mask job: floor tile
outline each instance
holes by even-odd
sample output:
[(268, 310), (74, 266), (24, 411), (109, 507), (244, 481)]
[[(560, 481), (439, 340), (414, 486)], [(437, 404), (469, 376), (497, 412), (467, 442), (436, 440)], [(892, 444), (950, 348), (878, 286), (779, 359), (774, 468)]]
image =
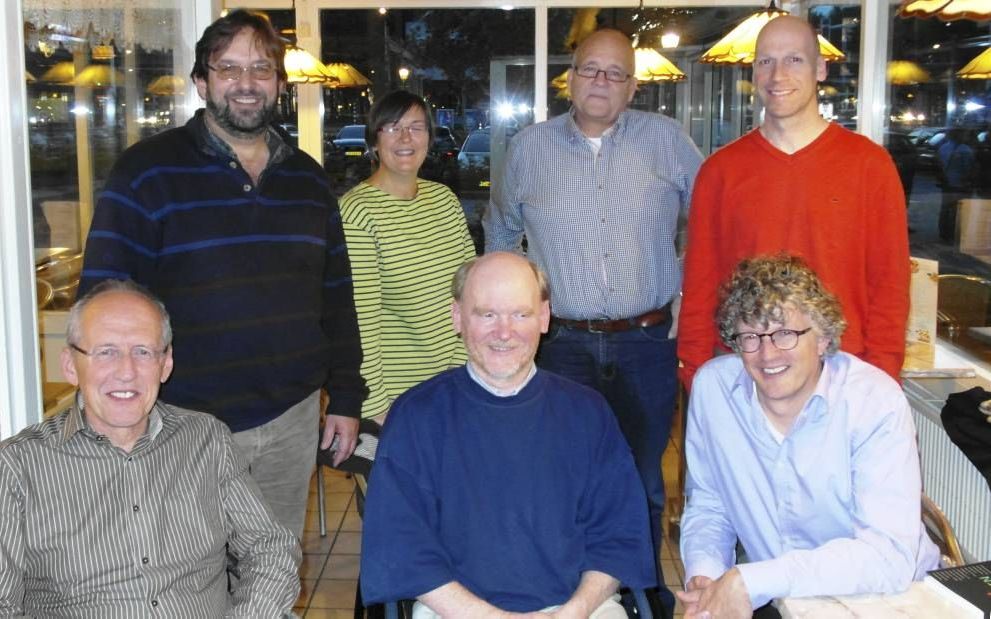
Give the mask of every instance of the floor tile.
[(342, 531), (338, 533), (333, 546), (333, 554), (359, 554), (361, 546), (361, 532), (350, 532)]
[(325, 579), (357, 579), (359, 574), (360, 560), (360, 555), (354, 554), (340, 554), (336, 553), (331, 554), (324, 568), (322, 578)]
[(305, 619), (353, 619), (353, 610), (349, 609), (324, 609), (312, 608), (305, 612)]
[(300, 582), (301, 586), (301, 591), (296, 603), (297, 607), (305, 609), (309, 601), (316, 584), (318, 580), (307, 578), (301, 578)]
[(302, 563), (299, 572), (301, 579), (319, 579), (329, 556), (323, 552), (318, 554), (304, 554)]
[(334, 608), (343, 609), (354, 608), (355, 595), (357, 580), (334, 580), (324, 579), (318, 581), (309, 604), (309, 608)]
[(334, 534), (331, 530), (326, 537), (321, 537), (318, 531), (304, 531), (301, 545), (303, 553), (310, 554), (316, 554), (320, 553), (325, 554), (329, 553), (334, 539)]

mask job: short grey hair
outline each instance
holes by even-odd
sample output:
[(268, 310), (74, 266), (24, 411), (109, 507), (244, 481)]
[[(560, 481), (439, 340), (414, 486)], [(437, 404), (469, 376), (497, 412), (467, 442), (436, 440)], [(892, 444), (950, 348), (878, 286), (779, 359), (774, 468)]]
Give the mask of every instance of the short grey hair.
[(813, 270), (800, 257), (784, 254), (771, 256), (759, 256), (742, 260), (720, 290), (720, 301), (716, 318), (722, 342), (736, 352), (740, 352), (733, 337), (740, 322), (765, 329), (770, 322), (784, 323), (784, 305), (789, 304), (810, 318), (817, 333), (829, 341), (826, 354), (831, 356), (838, 350), (841, 337), (847, 325), (837, 298), (825, 288)]
[[(454, 276), (452, 282), (452, 295), (454, 300), (458, 302), (462, 300), (463, 293), (466, 283), (471, 271), (483, 256), (477, 256), (466, 261), (459, 267)], [(523, 256), (519, 256), (526, 261), (532, 272), (537, 282), (541, 301), (550, 301), (550, 288), (547, 276), (533, 261)]]
[(78, 345), (81, 335), (81, 318), (86, 306), (101, 295), (113, 292), (127, 292), (138, 296), (149, 302), (157, 311), (161, 319), (162, 349), (166, 349), (171, 345), (173, 335), (169, 315), (162, 301), (145, 287), (131, 280), (107, 279), (98, 283), (83, 296), (76, 301), (69, 311), (66, 333), (66, 342), (71, 345)]

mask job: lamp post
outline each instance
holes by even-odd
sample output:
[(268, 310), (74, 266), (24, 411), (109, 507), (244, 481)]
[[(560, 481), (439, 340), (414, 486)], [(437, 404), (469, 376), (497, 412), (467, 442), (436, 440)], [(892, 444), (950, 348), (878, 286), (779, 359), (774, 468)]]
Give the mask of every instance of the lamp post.
[(406, 82), (409, 77), (410, 73), (410, 69), (402, 65), (398, 70), (398, 74), (401, 81), (402, 88), (406, 90)]

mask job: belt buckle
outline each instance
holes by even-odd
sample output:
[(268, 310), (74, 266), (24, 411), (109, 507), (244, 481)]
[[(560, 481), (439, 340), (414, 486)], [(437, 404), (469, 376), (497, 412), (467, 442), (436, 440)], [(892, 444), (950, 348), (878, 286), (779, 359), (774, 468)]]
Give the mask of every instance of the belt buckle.
[(607, 331), (599, 329), (594, 326), (595, 321), (588, 319), (587, 324), (586, 330), (590, 333), (601, 334), (609, 333)]

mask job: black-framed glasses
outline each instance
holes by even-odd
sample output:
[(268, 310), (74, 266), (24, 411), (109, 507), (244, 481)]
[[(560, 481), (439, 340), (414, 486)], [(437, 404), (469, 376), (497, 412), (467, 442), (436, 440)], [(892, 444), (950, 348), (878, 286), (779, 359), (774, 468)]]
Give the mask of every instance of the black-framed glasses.
[(736, 343), (741, 352), (748, 353), (756, 352), (760, 349), (763, 337), (767, 337), (776, 348), (780, 350), (789, 350), (794, 349), (797, 345), (800, 337), (812, 330), (812, 326), (803, 330), (781, 329), (768, 333), (754, 333), (750, 332), (740, 333), (736, 333), (731, 336)]
[(576, 66), (573, 65), (573, 69), (577, 75), (584, 78), (593, 80), (597, 78), (600, 73), (603, 74), (606, 80), (615, 83), (625, 83), (632, 75), (617, 69), (600, 69), (594, 65)]
[(272, 79), (276, 73), (276, 68), (272, 63), (265, 62), (245, 66), (227, 63), (223, 63), (216, 66), (207, 65), (208, 68), (216, 73), (220, 79), (227, 81), (236, 81), (240, 79), (246, 70), (252, 79), (262, 81)]
[[(99, 346), (88, 351), (73, 343), (69, 343), (69, 347), (75, 351), (91, 359), (95, 365), (107, 366), (117, 364), (123, 357), (125, 352), (116, 346), (108, 345)], [(159, 350), (140, 345), (131, 347), (127, 353), (136, 365), (150, 365), (156, 363), (165, 353), (167, 349)]]

